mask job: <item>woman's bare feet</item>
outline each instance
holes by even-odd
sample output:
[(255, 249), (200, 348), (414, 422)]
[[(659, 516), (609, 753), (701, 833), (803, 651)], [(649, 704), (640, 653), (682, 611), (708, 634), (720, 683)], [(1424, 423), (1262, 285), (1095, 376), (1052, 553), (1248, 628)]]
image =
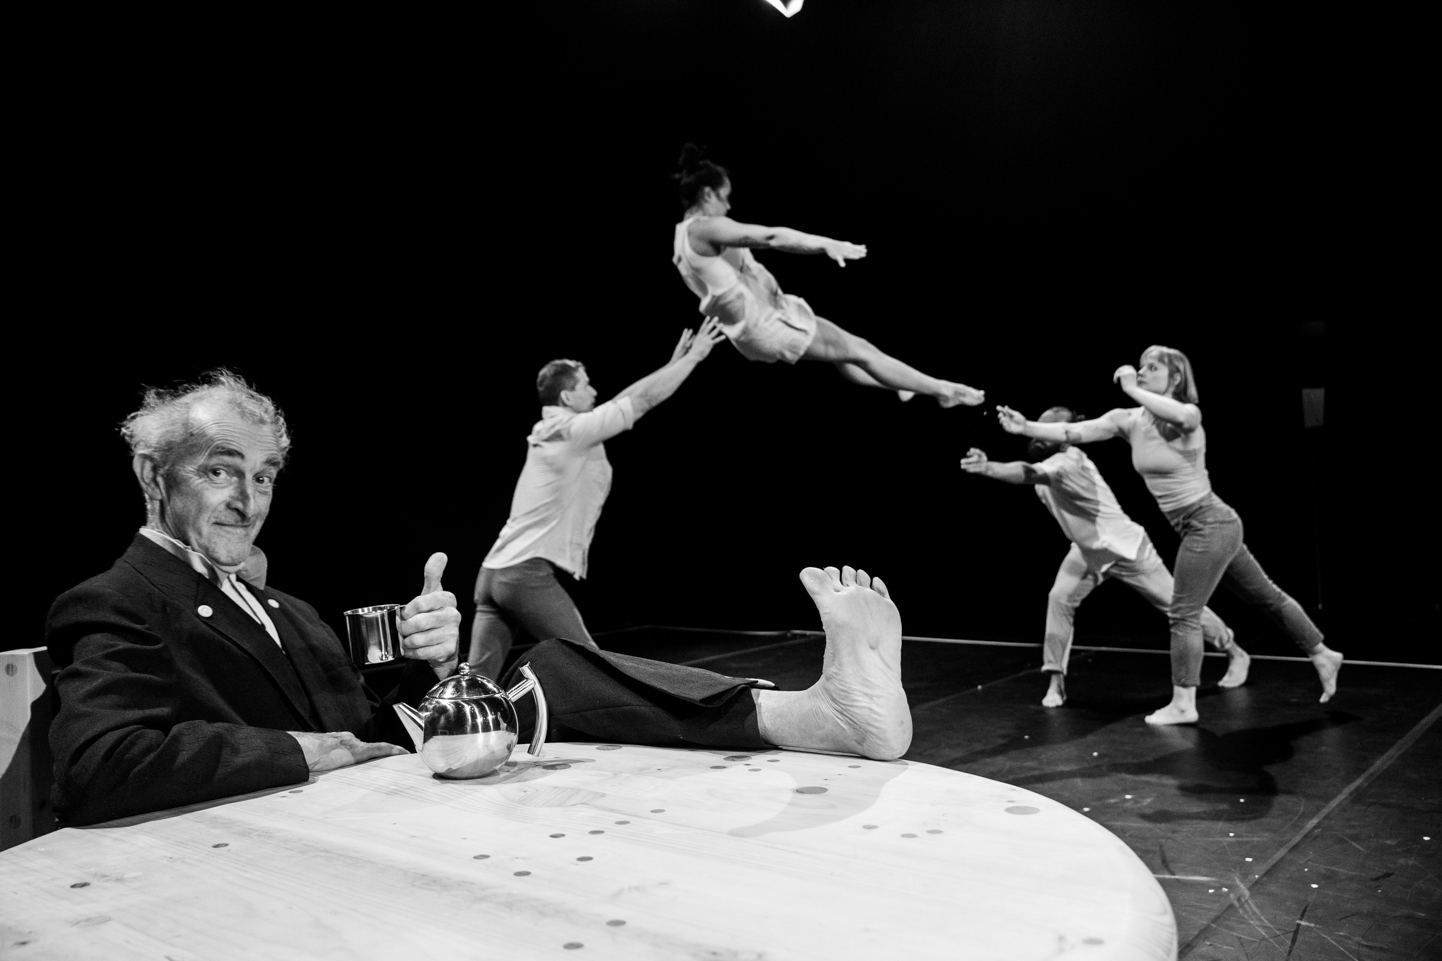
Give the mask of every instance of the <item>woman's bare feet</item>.
[(1194, 723), (1200, 718), (1195, 705), (1196, 688), (1173, 685), (1173, 702), (1144, 718), (1147, 724), (1159, 726)]
[(1328, 648), (1322, 645), (1309, 657), (1317, 671), (1323, 690), (1320, 702), (1325, 703), (1335, 694), (1337, 686), (1337, 678), (1344, 659), (1342, 654)]
[(881, 761), (900, 757), (909, 748), (912, 735), (911, 715), (900, 677), (901, 622), (899, 612), (882, 580), (848, 567), (802, 570), (800, 578), (818, 608), (827, 640), (821, 678), (807, 691), (754, 691), (761, 737), (780, 747), (814, 752), (856, 754)]
[(1064, 675), (1058, 672), (1049, 672), (1050, 682), (1048, 690), (1041, 703), (1045, 707), (1049, 708), (1062, 706), (1065, 702), (1066, 698)]
[(985, 392), (963, 384), (950, 382), (942, 381), (943, 393), (937, 395), (937, 402), (944, 408), (950, 408), (958, 405), (975, 406), (984, 402)]

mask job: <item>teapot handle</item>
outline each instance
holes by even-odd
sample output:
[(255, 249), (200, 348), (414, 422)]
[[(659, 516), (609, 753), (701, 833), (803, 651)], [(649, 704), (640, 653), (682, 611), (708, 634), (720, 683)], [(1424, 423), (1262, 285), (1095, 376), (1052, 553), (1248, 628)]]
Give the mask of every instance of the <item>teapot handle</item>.
[(536, 715), (531, 743), (528, 748), (528, 754), (539, 757), (542, 753), (548, 726), (548, 709), (544, 692), (537, 678), (528, 664), (522, 664), (519, 669), (524, 679), (505, 694), (513, 703), (527, 693), (533, 694), (536, 701)]

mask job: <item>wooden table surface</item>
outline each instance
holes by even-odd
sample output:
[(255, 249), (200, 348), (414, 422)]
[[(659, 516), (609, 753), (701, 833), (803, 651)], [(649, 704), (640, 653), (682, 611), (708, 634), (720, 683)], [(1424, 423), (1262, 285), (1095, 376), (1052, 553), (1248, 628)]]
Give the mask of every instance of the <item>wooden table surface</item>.
[(8, 959), (406, 958), (439, 951), (441, 958), (790, 959), (1137, 959), (1174, 958), (1176, 942), (1173, 914), (1162, 889), (1131, 850), (1101, 826), (1049, 799), (1006, 784), (923, 764), (774, 751), (749, 754), (597, 744), (551, 743), (540, 760), (518, 751), (500, 773), (472, 781), (436, 780), (417, 756), (394, 757), (320, 775), (304, 785), (87, 828), (62, 830), (0, 853), (0, 953)]

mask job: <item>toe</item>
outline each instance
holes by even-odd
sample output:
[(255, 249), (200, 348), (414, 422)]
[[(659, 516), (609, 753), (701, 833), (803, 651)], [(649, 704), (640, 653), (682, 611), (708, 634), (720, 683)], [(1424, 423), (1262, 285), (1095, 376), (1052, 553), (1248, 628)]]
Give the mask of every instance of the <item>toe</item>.
[(855, 586), (856, 582), (856, 573), (855, 569), (849, 566), (844, 566), (841, 570), (841, 583), (846, 586)]
[(841, 573), (836, 567), (828, 567), (824, 569), (831, 581), (831, 589), (836, 591), (840, 590), (842, 586), (841, 577)]
[(883, 597), (889, 598), (889, 593), (888, 589), (880, 577), (871, 578), (871, 589), (875, 591)]
[(802, 570), (799, 576), (808, 593), (814, 596), (818, 596), (831, 593), (834, 589), (833, 579), (829, 572), (813, 567), (809, 567)]
[(857, 569), (855, 577), (856, 583), (863, 588), (870, 588), (871, 579), (863, 569)]

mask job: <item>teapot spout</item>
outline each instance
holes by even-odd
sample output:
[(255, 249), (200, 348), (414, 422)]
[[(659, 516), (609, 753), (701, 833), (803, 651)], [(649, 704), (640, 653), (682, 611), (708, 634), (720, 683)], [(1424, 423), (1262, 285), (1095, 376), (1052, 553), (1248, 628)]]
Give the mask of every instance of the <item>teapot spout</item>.
[(419, 711), (409, 705), (402, 703), (397, 703), (393, 706), (403, 725), (413, 740), (415, 752), (419, 754), (422, 749), (424, 741), (424, 718)]

